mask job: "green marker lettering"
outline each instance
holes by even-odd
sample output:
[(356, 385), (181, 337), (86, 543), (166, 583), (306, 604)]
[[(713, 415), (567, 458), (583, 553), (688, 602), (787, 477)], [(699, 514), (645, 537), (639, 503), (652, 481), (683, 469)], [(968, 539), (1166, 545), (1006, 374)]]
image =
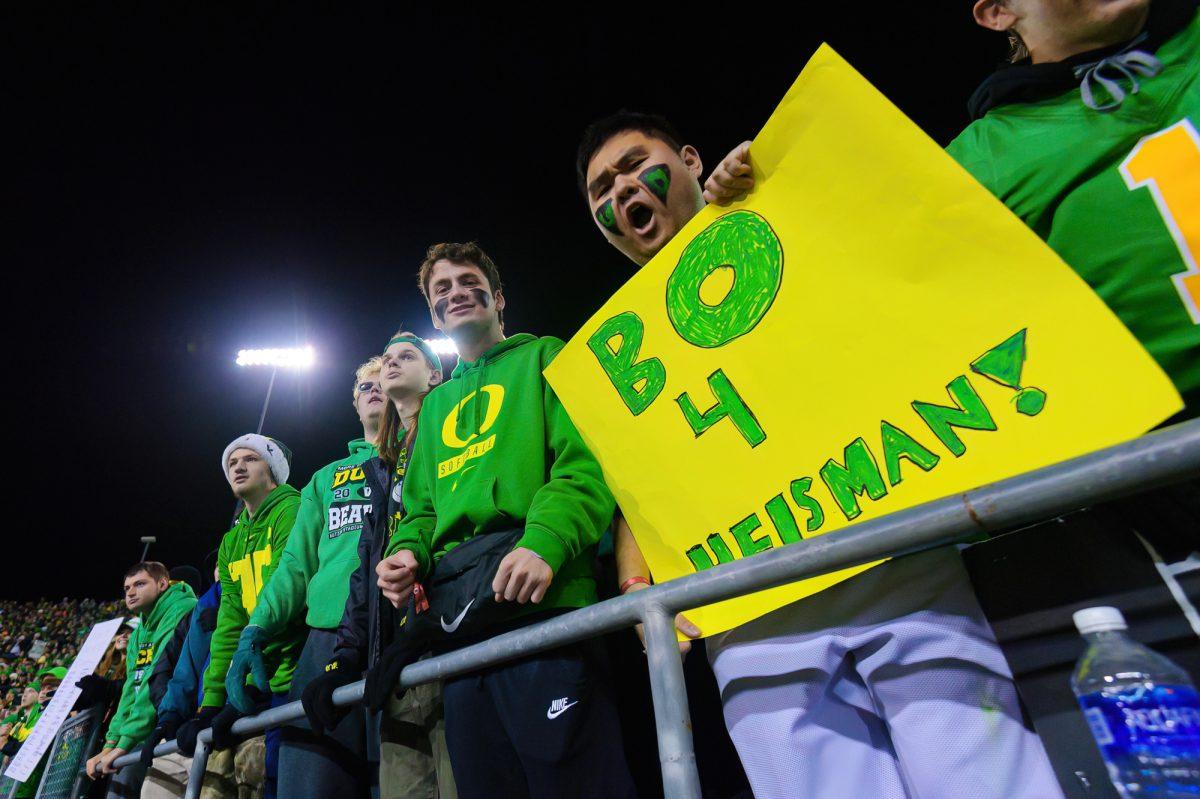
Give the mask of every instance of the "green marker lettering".
[[(605, 321), (587, 341), (588, 346), (626, 406), (634, 416), (639, 415), (651, 405), (665, 386), (666, 375), (663, 363), (657, 357), (637, 361), (644, 334), (644, 324), (638, 316), (631, 312), (623, 312)], [(614, 338), (620, 339), (615, 349), (610, 345)]]
[(961, 457), (967, 448), (953, 428), (957, 427), (976, 430), (995, 431), (997, 427), (989, 411), (967, 377), (960, 375), (945, 387), (955, 403), (955, 407), (945, 406), (917, 401), (912, 402), (912, 407), (948, 450), (957, 457)]
[[(759, 323), (770, 308), (782, 284), (783, 252), (779, 239), (765, 219), (753, 211), (739, 210), (720, 217), (703, 230), (687, 245), (667, 282), (666, 299), (668, 315), (674, 328), (683, 339), (698, 347), (717, 348), (751, 331)], [(714, 305), (707, 304), (700, 296), (701, 287), (714, 272), (724, 269), (733, 270), (733, 282), (725, 296)]]
[(686, 392), (680, 394), (676, 400), (687, 422), (697, 438), (719, 421), (727, 417), (732, 421), (738, 431), (751, 447), (756, 447), (767, 439), (767, 435), (748, 406), (738, 393), (723, 370), (719, 369), (708, 377), (708, 383), (717, 401), (707, 410), (701, 413)]
[(881, 421), (881, 436), (884, 461), (890, 485), (895, 486), (902, 481), (900, 466), (901, 459), (907, 459), (926, 472), (932, 469), (940, 460), (939, 456), (926, 448), (902, 430), (886, 421)]
[(768, 533), (758, 538), (753, 538), (751, 534), (762, 527), (761, 522), (755, 512), (738, 522), (730, 528), (736, 542), (743, 557), (747, 557), (774, 547)]
[(806, 531), (815, 532), (822, 526), (825, 518), (823, 510), (819, 502), (808, 493), (812, 484), (812, 478), (806, 477), (791, 481), (790, 494), (799, 509), (809, 512), (809, 517), (806, 523)]
[(852, 442), (844, 450), (845, 466), (831, 458), (820, 470), (820, 476), (848, 521), (862, 514), (856, 497), (865, 493), (873, 500), (879, 500), (888, 493), (874, 456), (861, 436)]

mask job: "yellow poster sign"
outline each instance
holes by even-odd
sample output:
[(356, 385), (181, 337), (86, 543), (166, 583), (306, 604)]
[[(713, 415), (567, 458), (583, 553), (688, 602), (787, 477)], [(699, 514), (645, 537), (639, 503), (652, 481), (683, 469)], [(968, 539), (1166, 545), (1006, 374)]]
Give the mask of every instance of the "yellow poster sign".
[[(751, 146), (757, 189), (738, 206), (705, 208), (583, 327), (545, 373), (596, 456), (657, 581), (669, 580), (1133, 438), (1180, 409), (1182, 402), (1167, 377), (1095, 294), (1052, 251), (833, 51), (824, 45), (811, 60)], [(689, 612), (704, 634), (718, 633), (868, 569), (866, 565)]]

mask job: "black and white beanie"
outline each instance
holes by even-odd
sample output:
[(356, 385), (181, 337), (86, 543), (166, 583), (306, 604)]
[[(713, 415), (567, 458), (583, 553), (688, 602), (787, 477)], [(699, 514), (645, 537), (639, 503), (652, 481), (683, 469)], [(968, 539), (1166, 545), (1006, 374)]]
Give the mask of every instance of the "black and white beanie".
[(242, 435), (235, 439), (225, 448), (221, 462), (222, 472), (229, 480), (228, 469), (229, 457), (234, 450), (241, 448), (251, 449), (259, 454), (267, 463), (276, 483), (282, 485), (286, 483), (290, 474), (290, 451), (279, 441), (256, 433)]

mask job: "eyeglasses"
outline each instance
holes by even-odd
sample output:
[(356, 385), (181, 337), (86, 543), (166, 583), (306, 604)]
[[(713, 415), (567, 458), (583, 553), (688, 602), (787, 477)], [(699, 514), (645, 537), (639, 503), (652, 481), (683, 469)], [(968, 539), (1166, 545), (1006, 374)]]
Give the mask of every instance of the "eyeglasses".
[(375, 389), (379, 385), (375, 382), (363, 382), (357, 385), (357, 390), (359, 394), (370, 392)]

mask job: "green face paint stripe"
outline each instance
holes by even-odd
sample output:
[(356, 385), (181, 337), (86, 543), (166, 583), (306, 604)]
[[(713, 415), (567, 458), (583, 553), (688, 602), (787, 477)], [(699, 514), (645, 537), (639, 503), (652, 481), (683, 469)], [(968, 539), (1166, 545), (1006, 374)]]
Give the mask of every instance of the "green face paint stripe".
[(643, 170), (638, 176), (640, 181), (647, 186), (654, 195), (666, 205), (670, 186), (670, 171), (667, 163), (660, 163)]
[(617, 224), (613, 207), (612, 200), (608, 199), (595, 211), (595, 216), (600, 225), (618, 237), (623, 235)]

